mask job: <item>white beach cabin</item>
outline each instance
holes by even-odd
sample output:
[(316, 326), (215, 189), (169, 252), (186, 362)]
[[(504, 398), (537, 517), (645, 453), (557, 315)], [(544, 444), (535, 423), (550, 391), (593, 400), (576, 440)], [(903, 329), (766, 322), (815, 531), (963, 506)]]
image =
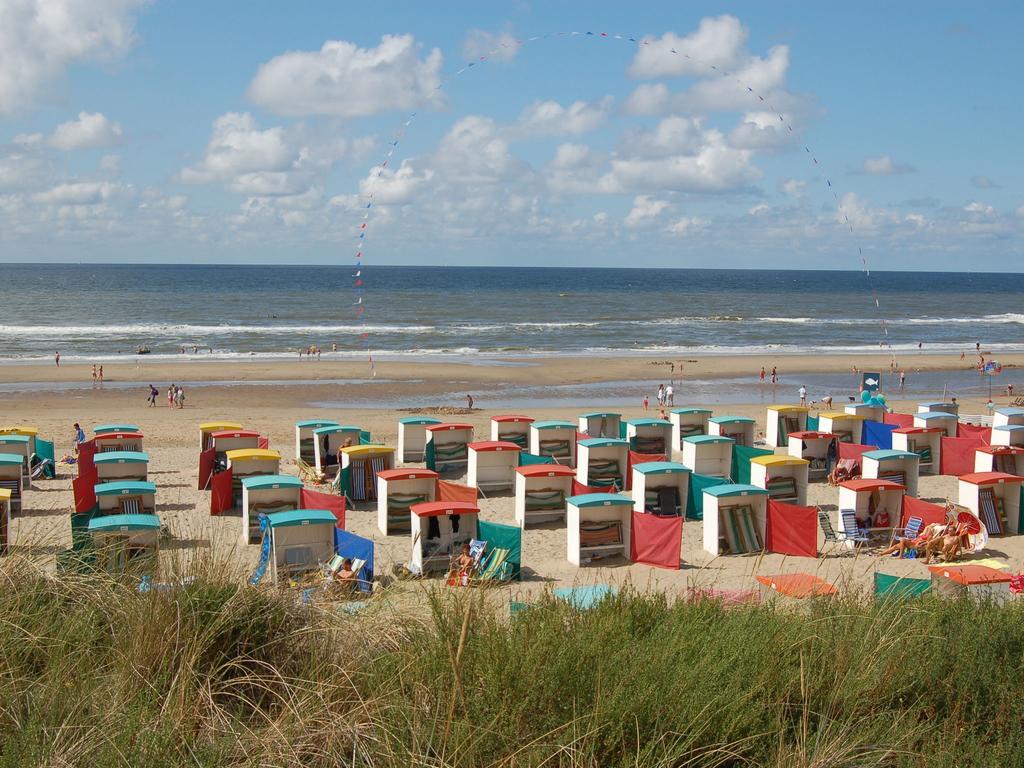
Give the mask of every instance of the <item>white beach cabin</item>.
[[(839, 508), (837, 512), (837, 530), (854, 536), (857, 532), (849, 530), (845, 525), (843, 512), (852, 510), (860, 528), (867, 531), (871, 536), (879, 538), (890, 536), (893, 529), (899, 527), (902, 519), (902, 501), (906, 488), (901, 484), (882, 479), (866, 479), (862, 478), (839, 483)], [(854, 546), (854, 542), (850, 541), (850, 547)]]
[(773, 405), (767, 407), (766, 422), (766, 443), (770, 448), (788, 447), (788, 436), (792, 433), (798, 433), (805, 432), (807, 427), (808, 408), (802, 406), (788, 405)]
[(647, 455), (662, 455), (670, 459), (671, 453), (673, 428), (670, 421), (654, 418), (639, 418), (627, 420), (626, 438), (630, 445), (630, 450)]
[(750, 462), (750, 477), (752, 485), (767, 490), (770, 498), (782, 502), (806, 505), (809, 465), (808, 460), (785, 455), (764, 455), (753, 457)]
[(567, 499), (567, 560), (572, 564), (578, 566), (589, 564), (595, 559), (610, 557), (622, 557), (628, 562), (630, 557), (631, 525), (633, 502), (630, 498), (616, 494), (594, 493), (573, 496)]
[(334, 532), (337, 520), (332, 512), (325, 510), (299, 509), (267, 514), (267, 532), (269, 549), (268, 566), (270, 582), (276, 585), (293, 579), (297, 581), (307, 574), (318, 572), (331, 560), (335, 553)]
[(314, 419), (295, 422), (295, 459), (311, 466), (315, 465), (314, 430), (326, 427), (341, 426), (337, 421), (325, 419)]
[(882, 449), (866, 452), (861, 456), (862, 474), (863, 479), (882, 479), (891, 481), (904, 486), (907, 494), (913, 497), (918, 497), (918, 487), (920, 455), (911, 451), (892, 449)]
[(450, 566), (451, 558), (458, 553), (462, 545), (477, 537), (479, 507), (471, 502), (439, 502), (418, 503), (411, 507), (411, 521), (412, 553), (410, 569), (415, 573), (447, 572)]
[(244, 478), (241, 482), (242, 487), (241, 518), (241, 540), (244, 545), (259, 543), (261, 538), (259, 518), (260, 513), (269, 514), (295, 510), (301, 508), (301, 493), (304, 483), (297, 477), (286, 475), (260, 475)]
[(690, 407), (673, 408), (668, 415), (673, 426), (672, 443), (674, 455), (682, 452), (683, 438), (708, 434), (709, 422), (713, 412), (709, 409)]
[(388, 446), (367, 444), (369, 445), (354, 445), (341, 449), (341, 466), (337, 486), (340, 495), (344, 495), (351, 503), (377, 500), (377, 473), (395, 468), (395, 449)]
[(1024, 408), (1014, 407), (1007, 407), (1005, 408), (997, 408), (993, 414), (993, 427), (997, 427), (1011, 425), (1024, 425)]
[(95, 454), (94, 461), (98, 482), (110, 482), (120, 480), (131, 480), (146, 481), (148, 477), (148, 454), (144, 452), (120, 451)]
[(226, 469), (231, 469), (232, 495), (232, 510), (240, 510), (242, 502), (242, 482), (244, 478), (262, 475), (278, 475), (280, 471), (280, 455), (276, 450), (258, 449), (242, 449), (226, 452)]
[(959, 415), (959, 404), (947, 401), (936, 401), (932, 402), (918, 403), (917, 414), (928, 413), (945, 413), (953, 415), (955, 417)]
[(768, 491), (751, 485), (741, 484), (726, 484), (703, 489), (703, 546), (705, 551), (714, 556), (722, 554), (744, 554), (764, 551), (766, 535)]
[(1001, 604), (1010, 600), (1014, 597), (1009, 587), (1013, 577), (1010, 573), (980, 565), (942, 565), (929, 566), (932, 582), (932, 592), (940, 596), (957, 599), (968, 597), (978, 602), (991, 602), (995, 604)]
[(314, 467), (317, 474), (334, 476), (339, 470), (338, 452), (341, 448), (360, 445), (362, 431), (360, 427), (352, 425), (332, 425), (313, 429)]
[(614, 438), (588, 438), (580, 441), (577, 446), (578, 459), (576, 471), (577, 480), (582, 484), (601, 487), (614, 486), (620, 490), (625, 487), (629, 445), (626, 440)]
[(440, 476), (430, 469), (400, 468), (377, 472), (377, 501), (378, 505), (377, 524), (382, 534), (391, 535), (397, 532), (409, 532), (411, 523), (411, 507), (416, 504), (436, 501), (437, 482)]
[(807, 431), (789, 434), (787, 449), (789, 455), (794, 457), (808, 460), (808, 480), (818, 480), (828, 476), (828, 464), (827, 460), (829, 444), (838, 438), (831, 433), (816, 431)]
[(519, 415), (500, 415), (490, 418), (490, 441), (497, 441), (512, 442), (524, 451), (528, 450), (529, 444), (529, 426), (535, 421), (531, 417)]
[(892, 449), (913, 452), (919, 455), (919, 463), (918, 467), (919, 475), (930, 474), (939, 474), (941, 465), (941, 438), (945, 430), (939, 427), (904, 427), (893, 430), (892, 435)]
[(147, 481), (119, 481), (97, 484), (94, 489), (99, 515), (109, 515), (156, 514), (155, 496), (157, 489), (155, 484)]
[(94, 441), (97, 453), (112, 451), (142, 451), (144, 435), (139, 432), (110, 432), (94, 435)]
[(397, 461), (401, 463), (420, 462), (424, 460), (424, 453), (426, 442), (426, 427), (433, 425), (440, 424), (441, 420), (435, 418), (422, 416), (411, 416), (399, 419), (398, 426), (398, 442)]
[(865, 420), (869, 420), (879, 422), (883, 422), (886, 410), (884, 406), (870, 403), (851, 403), (844, 406), (844, 412), (848, 414), (860, 416)]
[(215, 460), (223, 465), (228, 451), (245, 449), (255, 449), (260, 447), (261, 434), (254, 430), (230, 430), (213, 432), (209, 436), (209, 444), (214, 452)]
[(959, 504), (967, 508), (984, 523), (989, 535), (1016, 535), (1021, 533), (1020, 509), (1021, 489), (1024, 478), (999, 472), (964, 474), (958, 478)]
[(22, 455), (3, 452), (0, 452), (0, 490), (6, 490), (10, 492), (10, 512), (13, 517), (21, 514), (23, 494), (22, 468), (24, 461)]
[(482, 491), (513, 490), (515, 484), (516, 468), (519, 464), (519, 456), (521, 448), (518, 444), (507, 441), (476, 441), (468, 444), (468, 459), (467, 484)]
[[(206, 451), (212, 447), (210, 443), (210, 436), (216, 432), (234, 430), (241, 430), (244, 428), (242, 424), (236, 422), (222, 421), (212, 421), (199, 424), (200, 434), (200, 443), (199, 448), (200, 452)], [(137, 430), (111, 430), (114, 431), (139, 431)]]
[(711, 435), (700, 435), (684, 438), (683, 443), (683, 464), (699, 475), (727, 478), (731, 476), (733, 447), (736, 443), (730, 438)]
[[(1024, 425), (1016, 424), (1008, 424), (992, 428), (991, 445), (1016, 446), (1024, 446)], [(4, 450), (1, 446), (0, 450)]]
[(988, 445), (977, 449), (975, 453), (975, 473), (990, 472), (1000, 472), (1011, 475), (1024, 476), (1024, 446), (1006, 446)]
[(21, 464), (20, 471), (20, 477), (22, 488), (28, 491), (32, 486), (29, 459), (31, 455), (30, 448), (30, 436), (14, 434), (0, 435), (0, 453), (8, 455), (17, 455), (20, 459)]
[(15, 426), (0, 427), (0, 436), (7, 435), (20, 435), (28, 438), (28, 445), (29, 457), (37, 453), (36, 446), (36, 440), (39, 434), (39, 429), (35, 427), (26, 425), (17, 425)]
[(860, 444), (862, 439), (863, 415), (832, 411), (820, 413), (818, 427), (821, 432), (831, 433), (841, 442)]
[(576, 425), (571, 422), (556, 420), (534, 421), (530, 426), (530, 454), (553, 458), (557, 463), (576, 468), (577, 461), (576, 440), (577, 432)]
[(426, 426), (425, 460), (427, 467), (438, 472), (444, 472), (464, 469), (468, 463), (468, 444), (473, 441), (473, 425), (466, 423), (441, 423)]
[(914, 415), (914, 421), (913, 425), (916, 427), (941, 428), (946, 437), (957, 437), (957, 425), (958, 419), (955, 414), (939, 411), (931, 411), (929, 412), (920, 412)]
[(554, 464), (532, 464), (517, 467), (515, 471), (515, 518), (521, 529), (528, 525), (566, 519), (566, 499), (572, 496), (572, 485), (576, 474), (572, 467)]
[(634, 465), (632, 469), (631, 491), (633, 499), (633, 509), (638, 512), (645, 512), (661, 516), (685, 516), (687, 509), (687, 499), (691, 472), (689, 468), (679, 463), (661, 461), (663, 462), (646, 462)]
[(755, 423), (754, 419), (738, 416), (730, 416), (726, 415), (709, 418), (709, 435), (714, 436), (727, 437), (731, 439), (738, 445), (752, 447), (754, 443), (755, 431)]
[(578, 427), (580, 432), (594, 438), (605, 437), (618, 439), (621, 435), (622, 416), (619, 412), (589, 412), (581, 415), (578, 420)]

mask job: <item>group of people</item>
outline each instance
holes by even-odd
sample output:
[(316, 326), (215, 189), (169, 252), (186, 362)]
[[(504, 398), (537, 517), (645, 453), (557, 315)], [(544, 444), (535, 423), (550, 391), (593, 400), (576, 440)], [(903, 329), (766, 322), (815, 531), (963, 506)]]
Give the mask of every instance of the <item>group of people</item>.
[[(172, 408), (177, 406), (180, 410), (184, 407), (185, 397), (184, 389), (180, 386), (172, 383), (168, 388), (167, 393), (168, 407)], [(155, 407), (157, 398), (159, 395), (159, 391), (154, 385), (150, 384), (148, 400), (149, 407)]]
[[(770, 374), (770, 382), (774, 385), (778, 383), (778, 375), (776, 366), (772, 366)], [(767, 372), (765, 367), (761, 366), (759, 373), (759, 383), (764, 384), (769, 374)]]
[(963, 538), (968, 532), (968, 524), (957, 521), (953, 505), (947, 505), (947, 519), (945, 523), (932, 523), (927, 525), (914, 537), (897, 537), (890, 546), (880, 552), (878, 556), (896, 556), (903, 557), (913, 550), (916, 557), (924, 557), (924, 564), (929, 564), (934, 557), (939, 557), (945, 562), (958, 560), (963, 543)]
[(92, 378), (93, 386), (102, 385), (104, 380), (103, 366), (94, 364), (92, 366)]
[[(299, 350), (299, 356), (300, 360), (305, 356), (306, 358), (311, 360), (315, 357), (319, 362), (323, 350), (319, 346), (311, 345), (309, 347)], [(332, 351), (337, 353), (337, 345), (335, 342), (332, 346)]]
[[(659, 417), (667, 420), (666, 407), (674, 406), (674, 389), (671, 383), (667, 385), (663, 384), (659, 385), (656, 398), (659, 409)], [(649, 398), (645, 395), (642, 402), (643, 411), (648, 412), (650, 407)]]

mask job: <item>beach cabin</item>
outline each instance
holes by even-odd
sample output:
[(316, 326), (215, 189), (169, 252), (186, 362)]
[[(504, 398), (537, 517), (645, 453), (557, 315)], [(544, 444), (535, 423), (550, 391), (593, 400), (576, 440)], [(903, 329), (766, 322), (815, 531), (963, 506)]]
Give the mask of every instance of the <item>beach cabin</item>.
[(295, 459), (311, 466), (315, 465), (314, 430), (323, 428), (340, 426), (338, 421), (324, 419), (314, 419), (295, 422)]
[(425, 460), (427, 467), (439, 472), (443, 472), (462, 469), (468, 465), (468, 444), (473, 441), (473, 426), (466, 423), (443, 423), (426, 426)]
[(490, 441), (476, 441), (468, 444), (468, 459), (467, 484), (482, 491), (513, 489), (516, 475), (515, 470), (519, 463), (520, 446), (513, 442), (494, 440)]
[(259, 515), (300, 509), (303, 484), (299, 478), (293, 476), (272, 474), (246, 477), (241, 480), (242, 492), (241, 508), (242, 514), (241, 538), (244, 545), (259, 543), (261, 537), (260, 530)]
[(158, 547), (160, 532), (160, 519), (155, 513), (117, 513), (91, 519), (88, 525), (88, 532), (91, 538), (97, 567), (109, 573), (120, 574), (128, 572), (133, 574), (150, 573), (156, 570), (158, 562)]
[(452, 557), (458, 554), (463, 544), (477, 538), (479, 507), (472, 502), (447, 502), (440, 501), (415, 504), (411, 508), (412, 555), (410, 569), (415, 573), (425, 574), (439, 572), (445, 573), (449, 570)]
[(501, 415), (490, 418), (490, 441), (498, 441), (511, 442), (523, 450), (528, 450), (529, 442), (529, 428), (535, 419), (520, 415)]
[(829, 471), (828, 464), (828, 454), (829, 444), (837, 437), (831, 433), (815, 431), (790, 433), (787, 448), (789, 456), (808, 460), (808, 480), (818, 480), (827, 477)]
[(902, 518), (902, 500), (906, 489), (904, 485), (883, 479), (866, 479), (862, 478), (839, 483), (839, 508), (837, 512), (837, 530), (855, 536), (858, 532), (846, 526), (844, 512), (853, 511), (857, 528), (871, 536), (880, 538), (890, 536), (893, 529), (900, 526)]
[(806, 505), (807, 489), (809, 474), (809, 460), (783, 455), (764, 455), (751, 458), (750, 479), (752, 485), (767, 490), (770, 498), (782, 502)]
[(984, 523), (989, 535), (1016, 535), (1023, 532), (1021, 528), (1020, 513), (1021, 488), (1024, 478), (999, 472), (962, 474), (958, 479), (959, 504), (967, 508)]
[(741, 484), (724, 484), (703, 489), (703, 549), (714, 557), (721, 554), (743, 554), (763, 551), (766, 537), (768, 491), (751, 485)]
[(155, 496), (157, 488), (152, 482), (144, 481), (117, 481), (97, 484), (94, 489), (98, 510), (98, 515), (130, 515), (141, 514), (154, 515), (156, 511)]
[(1000, 472), (1011, 475), (1024, 476), (1024, 446), (1006, 446), (988, 445), (977, 449), (975, 455), (975, 472), (979, 473), (986, 472)]
[(337, 520), (332, 512), (325, 510), (298, 509), (273, 513), (266, 516), (266, 535), (270, 538), (264, 545), (266, 556), (266, 564), (272, 584), (301, 579), (307, 575), (319, 573), (335, 554), (335, 541), (334, 532)]
[(547, 522), (566, 518), (566, 499), (572, 496), (572, 485), (576, 474), (572, 467), (554, 464), (534, 464), (516, 467), (515, 488), (515, 519), (521, 528), (525, 528), (529, 524)]
[(243, 430), (243, 425), (235, 422), (221, 421), (213, 421), (199, 424), (200, 434), (200, 444), (199, 448), (200, 452), (206, 451), (212, 447), (210, 437), (213, 433), (218, 432), (236, 430)]
[(885, 479), (905, 486), (907, 495), (918, 497), (918, 484), (920, 457), (917, 453), (911, 451), (891, 449), (883, 449), (865, 452), (861, 457), (862, 479)]
[[(1014, 424), (1002, 425), (1004, 426), (993, 427), (991, 435), (991, 445), (1016, 446), (1024, 446), (1024, 425)], [(4, 449), (0, 446), (0, 452)]]
[(377, 487), (376, 476), (379, 472), (395, 468), (395, 448), (378, 445), (354, 445), (341, 449), (341, 467), (338, 486), (339, 494), (347, 497), (352, 503), (377, 500)]
[(621, 414), (613, 412), (598, 412), (583, 413), (578, 419), (578, 431), (590, 437), (599, 438), (599, 437), (616, 438), (621, 437), (621, 427), (622, 419)]
[(1000, 604), (1012, 599), (1013, 595), (1010, 589), (1010, 584), (1013, 578), (1012, 574), (982, 565), (944, 565), (929, 565), (932, 582), (932, 591), (941, 596), (955, 598), (969, 597), (978, 602), (990, 601)]
[(28, 438), (28, 447), (29, 457), (37, 453), (36, 442), (39, 432), (38, 428), (24, 425), (18, 425), (0, 428), (0, 436), (7, 435), (20, 435)]
[(788, 447), (788, 436), (792, 433), (801, 433), (806, 431), (807, 426), (808, 408), (802, 406), (786, 405), (773, 405), (767, 407), (766, 422), (766, 443), (770, 448)]
[(141, 428), (137, 425), (133, 424), (102, 424), (93, 428), (94, 435), (107, 434), (117, 432), (141, 432)]
[(547, 421), (536, 421), (530, 425), (530, 454), (553, 458), (557, 463), (573, 467), (577, 466), (577, 452), (576, 448), (577, 430), (576, 425), (567, 421), (551, 420)]
[(130, 451), (113, 451), (94, 455), (94, 464), (99, 483), (125, 480), (147, 481), (148, 477), (148, 454), (144, 452)]
[(232, 509), (240, 510), (242, 501), (242, 480), (247, 477), (252, 477), (262, 475), (277, 475), (280, 471), (280, 454), (273, 449), (242, 449), (230, 451), (226, 454), (226, 469), (231, 469), (232, 501)]
[(19, 456), (20, 462), (20, 479), (23, 490), (31, 489), (31, 476), (29, 459), (31, 455), (31, 441), (29, 436), (16, 434), (0, 435), (0, 454)]
[(577, 446), (577, 461), (576, 474), (578, 482), (584, 485), (601, 487), (614, 486), (621, 491), (625, 486), (628, 463), (629, 443), (625, 440), (614, 438), (588, 438), (580, 441)]
[(994, 427), (1013, 425), (1019, 425), (1024, 426), (1024, 408), (1014, 407), (1009, 407), (1005, 408), (998, 408), (994, 410), (992, 423)]
[(645, 512), (661, 516), (684, 516), (687, 508), (687, 499), (691, 471), (685, 466), (675, 462), (658, 461), (637, 464), (632, 467), (631, 491), (633, 500), (633, 509), (638, 512)]
[(860, 402), (862, 403), (851, 403), (844, 406), (844, 413), (860, 416), (865, 420), (869, 420), (879, 422), (883, 422), (886, 411), (885, 407), (877, 404)]
[(214, 459), (217, 466), (223, 468), (226, 464), (226, 455), (228, 451), (260, 448), (261, 435), (256, 431), (250, 430), (233, 430), (210, 433), (209, 444), (214, 452)]
[(709, 435), (701, 435), (683, 438), (682, 463), (697, 474), (716, 477), (729, 478), (731, 474), (733, 447), (735, 443), (731, 438)]
[(914, 419), (913, 426), (918, 427), (935, 428), (939, 428), (943, 430), (944, 436), (953, 438), (957, 436), (957, 429), (958, 419), (955, 414), (939, 411), (933, 411), (929, 412), (920, 412), (914, 415)]
[(13, 516), (20, 515), (22, 511), (23, 485), (22, 479), (24, 459), (21, 455), (9, 453), (0, 452), (0, 492), (9, 491), (9, 513)]
[(398, 428), (398, 450), (397, 461), (402, 463), (423, 461), (426, 442), (426, 430), (428, 426), (440, 424), (440, 420), (435, 418), (422, 416), (412, 416), (399, 419)]
[(687, 437), (706, 435), (709, 429), (709, 421), (713, 412), (709, 409), (689, 407), (671, 409), (669, 416), (673, 427), (672, 436), (673, 452), (677, 453), (682, 451), (683, 440)]
[(776, 575), (760, 575), (756, 577), (760, 585), (759, 589), (761, 602), (766, 602), (770, 600), (782, 599), (787, 602), (817, 598), (830, 598), (838, 595), (838, 590), (834, 585), (815, 575), (804, 573), (791, 573)]
[(0, 487), (0, 555), (7, 555), (9, 550), (11, 526), (12, 522), (11, 501), (12, 493), (10, 489)]
[(920, 457), (918, 467), (919, 474), (939, 474), (941, 465), (941, 441), (944, 431), (938, 427), (902, 427), (892, 431), (892, 449), (917, 453)]
[(570, 563), (577, 566), (591, 563), (595, 559), (610, 557), (621, 557), (628, 561), (630, 557), (630, 543), (633, 502), (630, 498), (616, 494), (595, 493), (572, 496), (566, 500), (567, 514), (567, 558)]
[(138, 452), (143, 450), (143, 433), (134, 432), (111, 432), (95, 435), (94, 440), (97, 454), (112, 451), (125, 451)]
[(750, 418), (737, 416), (719, 416), (710, 418), (708, 423), (709, 435), (730, 438), (738, 445), (752, 447), (754, 443), (755, 433), (755, 420)]
[(937, 401), (931, 402), (918, 403), (917, 414), (932, 413), (944, 413), (952, 415), (957, 418), (959, 414), (959, 404), (946, 401)]
[(332, 476), (338, 469), (338, 453), (341, 448), (360, 445), (362, 429), (357, 426), (337, 424), (318, 428), (313, 428), (314, 468), (317, 474), (326, 475), (330, 467)]
[(428, 469), (399, 468), (377, 472), (378, 529), (385, 535), (391, 535), (397, 531), (405, 532), (409, 530), (411, 519), (411, 507), (416, 504), (436, 501), (438, 474)]
[(860, 444), (862, 439), (863, 416), (841, 412), (824, 412), (819, 415), (819, 431), (833, 434), (839, 442)]
[(630, 449), (641, 454), (670, 456), (672, 443), (672, 425), (670, 421), (654, 418), (639, 418), (627, 421), (627, 428), (626, 437), (630, 445)]

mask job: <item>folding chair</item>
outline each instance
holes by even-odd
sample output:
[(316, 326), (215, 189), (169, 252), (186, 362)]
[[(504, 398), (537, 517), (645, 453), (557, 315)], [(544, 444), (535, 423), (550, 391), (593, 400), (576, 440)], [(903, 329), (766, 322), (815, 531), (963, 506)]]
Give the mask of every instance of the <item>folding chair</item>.
[(902, 528), (894, 528), (891, 543), (893, 543), (900, 538), (914, 539), (918, 537), (923, 526), (923, 521), (921, 517), (914, 516), (908, 519), (906, 527)]
[(832, 544), (841, 550), (841, 554), (853, 554), (852, 550), (844, 545), (852, 542), (856, 545), (866, 543), (868, 539), (859, 535), (851, 535), (847, 533), (839, 534), (835, 531), (827, 512), (818, 510), (818, 520), (825, 539), (826, 544)]

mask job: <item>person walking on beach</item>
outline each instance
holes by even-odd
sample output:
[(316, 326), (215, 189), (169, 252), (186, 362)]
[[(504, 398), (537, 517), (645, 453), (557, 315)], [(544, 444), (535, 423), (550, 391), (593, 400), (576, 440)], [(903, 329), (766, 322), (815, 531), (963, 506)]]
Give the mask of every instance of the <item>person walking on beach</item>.
[(666, 388), (665, 393), (666, 399), (666, 403), (669, 407), (674, 405), (674, 389), (671, 383)]
[(466, 393), (466, 398), (468, 405), (468, 409), (473, 411), (474, 405), (474, 399), (471, 394)]
[(759, 374), (759, 381), (761, 384), (765, 383), (766, 377), (766, 370), (764, 366), (761, 366)]
[(86, 436), (79, 423), (76, 423), (72, 426), (75, 432), (74, 439), (74, 453), (77, 457), (80, 445), (86, 442)]
[(905, 385), (906, 375), (905, 370), (901, 370), (899, 374), (899, 388), (901, 392), (905, 389)]
[(103, 366), (101, 364), (98, 369), (98, 380), (101, 388), (104, 380)]
[(56, 368), (60, 366), (60, 353), (59, 351), (55, 351), (54, 355)]
[(95, 388), (97, 384), (97, 378), (98, 376), (97, 371), (97, 367), (94, 363), (92, 366), (92, 377), (93, 387)]
[(666, 394), (665, 389), (665, 384), (660, 384), (657, 394), (657, 401), (659, 406), (664, 406)]
[(778, 379), (777, 370), (776, 366), (773, 366), (771, 370), (771, 384), (774, 385), (778, 383)]
[(172, 382), (167, 391), (167, 399), (169, 408), (173, 407), (174, 404), (175, 386)]
[(645, 394), (643, 398), (642, 403), (643, 410), (646, 414), (649, 410), (649, 400), (647, 395)]
[(801, 407), (806, 407), (807, 399), (807, 388), (802, 384), (798, 391), (799, 395), (799, 403)]
[(148, 399), (149, 407), (156, 407), (156, 399), (159, 393), (157, 388), (151, 384), (149, 386), (149, 395)]
[(176, 388), (175, 399), (179, 409), (183, 409), (184, 405), (185, 397), (185, 393), (182, 387), (180, 385)]

